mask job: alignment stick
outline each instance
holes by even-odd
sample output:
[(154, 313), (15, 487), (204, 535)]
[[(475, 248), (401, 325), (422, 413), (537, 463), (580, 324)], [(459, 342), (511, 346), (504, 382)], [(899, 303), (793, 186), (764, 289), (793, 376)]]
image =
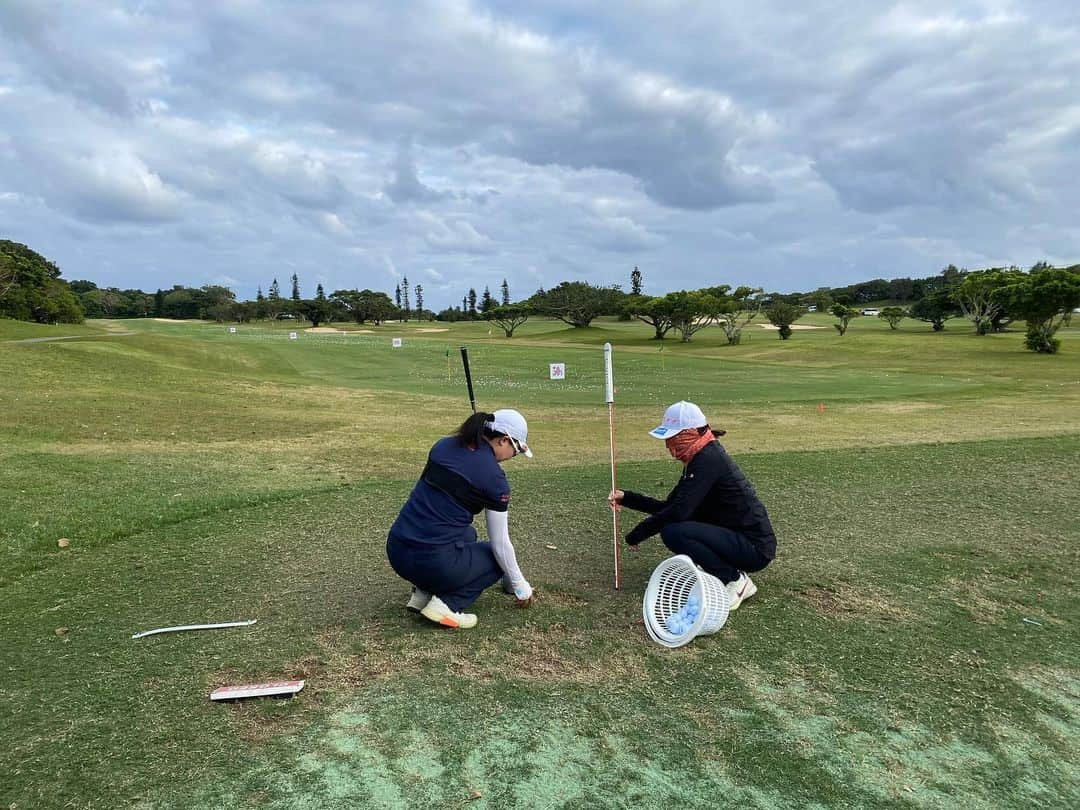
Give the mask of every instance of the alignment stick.
[(466, 347), (462, 346), (460, 349), (468, 391), (471, 409), (475, 414), (476, 410), (476, 405), (474, 392), (468, 355)]
[[(611, 491), (616, 492), (616, 464), (614, 424), (614, 392), (612, 366), (612, 348), (610, 343), (605, 343), (603, 348), (604, 354), (605, 382), (605, 401), (608, 405), (609, 427), (609, 437), (611, 468)], [(613, 528), (614, 572), (614, 586), (617, 591), (620, 587), (619, 560), (619, 551), (618, 508), (612, 508)]]

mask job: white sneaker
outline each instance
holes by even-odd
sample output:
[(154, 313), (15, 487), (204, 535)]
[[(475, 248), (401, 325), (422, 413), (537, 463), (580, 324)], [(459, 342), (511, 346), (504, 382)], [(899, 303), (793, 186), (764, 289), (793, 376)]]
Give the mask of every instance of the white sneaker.
[(745, 572), (740, 572), (740, 578), (725, 585), (729, 600), (729, 611), (733, 611), (737, 609), (742, 601), (751, 597), (757, 592), (757, 588)]
[(469, 629), (477, 625), (477, 618), (475, 614), (453, 612), (438, 596), (431, 596), (425, 607), (420, 611), (423, 616), (434, 623), (453, 628)]
[(411, 596), (406, 605), (406, 609), (414, 613), (420, 613), (427, 604), (431, 597), (430, 593), (415, 587), (413, 587)]

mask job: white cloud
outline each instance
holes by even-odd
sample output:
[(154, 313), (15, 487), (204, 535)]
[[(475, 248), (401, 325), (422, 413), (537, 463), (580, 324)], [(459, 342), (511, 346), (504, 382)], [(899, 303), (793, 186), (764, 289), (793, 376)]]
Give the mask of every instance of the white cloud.
[(66, 276), (149, 289), (229, 274), (244, 295), (269, 284), (267, 267), (296, 269), (305, 284), (324, 277), (327, 289), (365, 284), (379, 289), (404, 275), (433, 281), (430, 305), (440, 308), (470, 286), (495, 288), (505, 274), (515, 291), (574, 277), (625, 285), (632, 265), (640, 264), (650, 290), (726, 282), (789, 290), (882, 275), (929, 275), (946, 263), (1077, 261), (1080, 235), (1072, 220), (1080, 202), (1080, 101), (1075, 94), (1080, 32), (1070, 0), (872, 3), (867, 0), (790, 7), (740, 0), (724, 5), (654, 0), (556, 0), (538, 5), (485, 0), (347, 4), (326, 0), (292, 4), (242, 2), (124, 6), (73, 1), (63, 13), (31, 0), (0, 2), (0, 170), (5, 234), (62, 258)]

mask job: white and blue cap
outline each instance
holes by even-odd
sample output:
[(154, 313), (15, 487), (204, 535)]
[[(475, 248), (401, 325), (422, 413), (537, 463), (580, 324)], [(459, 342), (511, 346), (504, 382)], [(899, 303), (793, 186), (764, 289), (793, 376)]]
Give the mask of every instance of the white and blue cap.
[(707, 426), (708, 422), (703, 412), (696, 404), (686, 401), (679, 401), (666, 409), (661, 425), (650, 431), (650, 435), (659, 439), (668, 439), (687, 429), (695, 429)]
[(525, 418), (515, 409), (500, 409), (493, 412), (493, 420), (485, 422), (485, 428), (494, 432), (506, 435), (512, 440), (517, 451), (524, 454), (528, 458), (533, 458), (533, 453), (529, 448), (527, 442), (528, 427)]

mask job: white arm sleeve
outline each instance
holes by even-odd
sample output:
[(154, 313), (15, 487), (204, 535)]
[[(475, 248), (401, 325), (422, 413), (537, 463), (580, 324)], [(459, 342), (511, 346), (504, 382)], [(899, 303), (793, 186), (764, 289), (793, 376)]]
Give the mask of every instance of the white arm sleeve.
[(508, 528), (508, 512), (486, 509), (485, 514), (487, 532), (496, 560), (503, 571), (517, 599), (526, 599), (532, 595), (532, 588), (521, 572), (517, 562), (514, 548), (510, 540)]

